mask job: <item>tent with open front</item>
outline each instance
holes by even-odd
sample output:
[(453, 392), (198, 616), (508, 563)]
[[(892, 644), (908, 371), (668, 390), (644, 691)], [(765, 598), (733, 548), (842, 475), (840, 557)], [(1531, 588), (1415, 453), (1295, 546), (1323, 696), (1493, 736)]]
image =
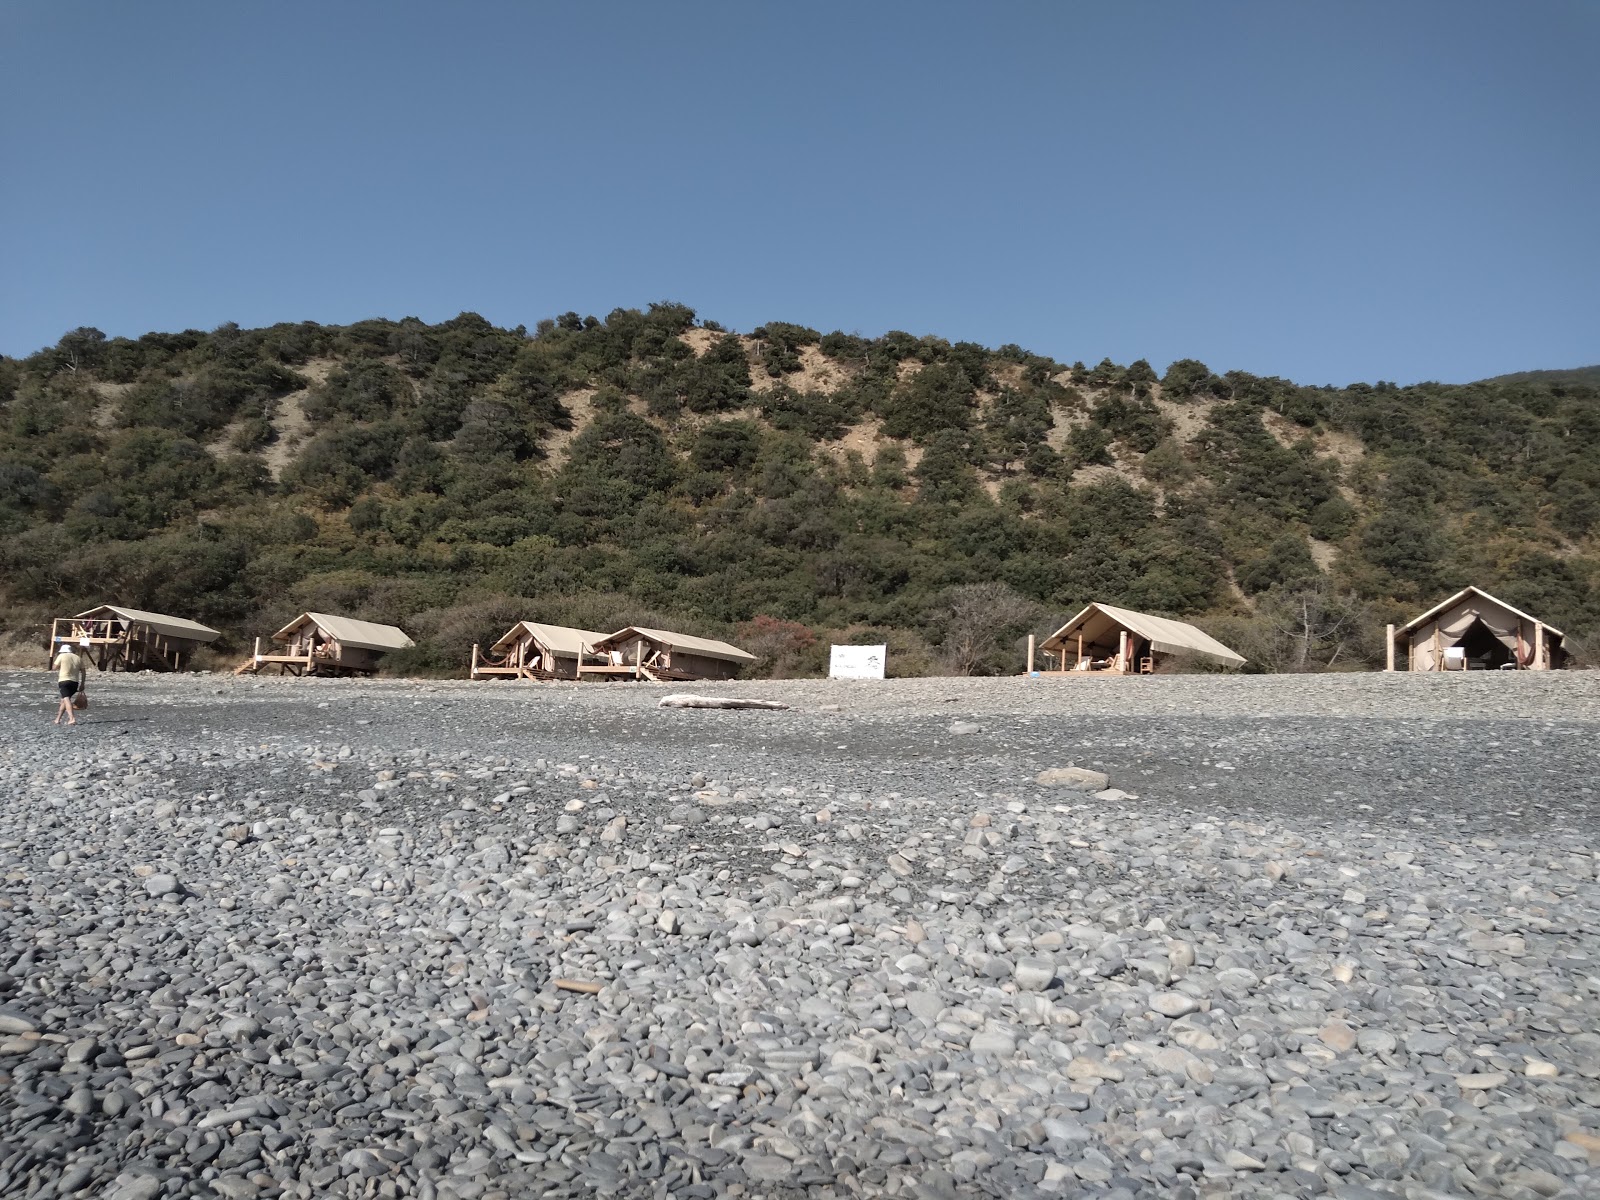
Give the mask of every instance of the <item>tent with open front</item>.
[(1470, 585), (1397, 629), (1390, 627), (1388, 669), (1393, 670), (1401, 648), (1405, 651), (1409, 672), (1457, 670), (1556, 670), (1565, 665), (1564, 633), (1476, 587)]
[(1164, 660), (1174, 656), (1199, 656), (1224, 665), (1238, 667), (1247, 660), (1189, 623), (1092, 602), (1043, 642), (1040, 647), (1046, 654), (1056, 656), (1058, 673), (1152, 674)]
[(255, 653), (238, 668), (236, 673), (254, 672), (276, 666), (281, 673), (297, 675), (369, 675), (375, 673), (383, 655), (391, 651), (414, 647), (413, 640), (398, 627), (328, 614), (304, 612), (271, 636), (271, 641), (283, 647), (275, 653), (264, 653), (260, 637), (256, 638)]
[(639, 679), (683, 681), (732, 678), (744, 663), (756, 662), (756, 656), (726, 642), (663, 630), (640, 627), (629, 627), (603, 638), (591, 647), (605, 658), (607, 665), (592, 667), (585, 663), (580, 666), (581, 676), (623, 675)]
[(498, 677), (532, 679), (576, 679), (580, 662), (603, 665), (611, 660), (593, 650), (594, 645), (607, 637), (604, 633), (531, 621), (520, 621), (485, 652), (474, 643), (470, 674), (473, 680)]

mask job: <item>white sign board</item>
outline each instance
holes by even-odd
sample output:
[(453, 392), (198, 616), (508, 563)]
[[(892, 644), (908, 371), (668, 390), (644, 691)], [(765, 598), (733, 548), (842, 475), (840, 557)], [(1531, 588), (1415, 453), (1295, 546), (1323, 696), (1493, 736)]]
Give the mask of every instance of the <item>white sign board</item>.
[(886, 645), (832, 645), (831, 649), (829, 678), (838, 679), (875, 679), (880, 680), (885, 679)]

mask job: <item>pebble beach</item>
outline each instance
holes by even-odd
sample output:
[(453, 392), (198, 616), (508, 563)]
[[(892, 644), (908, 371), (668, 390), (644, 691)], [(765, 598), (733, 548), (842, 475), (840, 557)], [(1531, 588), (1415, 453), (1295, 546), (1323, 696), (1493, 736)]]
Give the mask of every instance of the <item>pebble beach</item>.
[[(0, 1194), (9, 1197), (387, 1197), (513, 1200), (523, 1197), (1093, 1197), (1584, 1198), (1600, 1190), (1600, 673), (758, 681), (690, 686), (90, 675), (91, 706), (78, 728), (54, 728), (52, 676), (11, 669), (0, 683)], [(662, 709), (660, 698), (680, 690), (785, 702), (787, 711)]]

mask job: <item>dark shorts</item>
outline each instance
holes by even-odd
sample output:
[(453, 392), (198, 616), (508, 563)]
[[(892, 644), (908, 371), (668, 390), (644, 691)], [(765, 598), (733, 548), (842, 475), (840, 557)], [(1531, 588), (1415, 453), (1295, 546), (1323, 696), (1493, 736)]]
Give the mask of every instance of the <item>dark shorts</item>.
[(79, 684), (75, 681), (59, 681), (58, 685), (61, 698), (72, 698), (78, 690)]

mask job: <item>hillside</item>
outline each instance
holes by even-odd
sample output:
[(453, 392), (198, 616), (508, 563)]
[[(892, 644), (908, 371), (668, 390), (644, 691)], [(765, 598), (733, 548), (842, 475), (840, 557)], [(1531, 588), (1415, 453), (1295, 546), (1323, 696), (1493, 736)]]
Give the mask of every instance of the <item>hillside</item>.
[(1481, 382), (1492, 384), (1532, 383), (1556, 386), (1600, 388), (1600, 364), (1583, 367), (1564, 369), (1523, 371), (1490, 378)]
[(789, 675), (820, 669), (828, 640), (888, 638), (900, 673), (1017, 670), (1017, 638), (1053, 627), (1089, 598), (1191, 618), (1267, 669), (1377, 663), (1383, 627), (1471, 580), (1565, 628), (1579, 649), (1600, 630), (1600, 390), (1536, 377), (1458, 385), (1308, 387), (1180, 360), (1160, 378), (1146, 363), (1061, 364), (1010, 345), (996, 349), (895, 332), (873, 340), (781, 323), (733, 334), (673, 303), (505, 330), (469, 313), (432, 327), (414, 319), (330, 327), (308, 323), (110, 339), (84, 328), (25, 360), (0, 359), (0, 632), (34, 639), (46, 615), (107, 600), (195, 616), (226, 630), (225, 655), (307, 607), (403, 624), (420, 642), (397, 668), (459, 673), (470, 647), (525, 617), (603, 629), (636, 621), (735, 638), (764, 656), (764, 669)]

